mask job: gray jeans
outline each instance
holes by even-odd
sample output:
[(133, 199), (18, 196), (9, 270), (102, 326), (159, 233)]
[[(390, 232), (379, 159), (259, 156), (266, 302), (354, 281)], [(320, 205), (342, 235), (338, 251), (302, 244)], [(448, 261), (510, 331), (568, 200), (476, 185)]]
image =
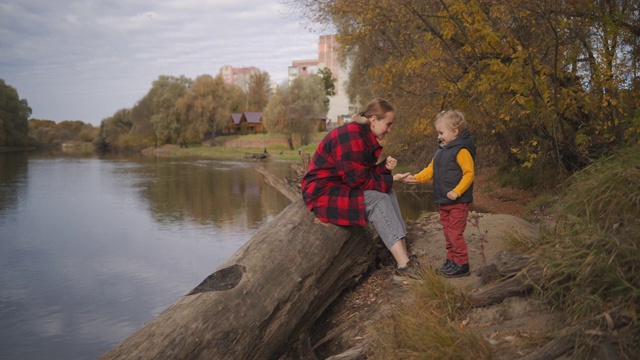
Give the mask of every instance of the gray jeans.
[(395, 192), (392, 189), (389, 193), (385, 193), (373, 190), (364, 190), (366, 218), (372, 224), (383, 241), (386, 247), (390, 248), (398, 241), (406, 236), (406, 226), (401, 214), (399, 206)]

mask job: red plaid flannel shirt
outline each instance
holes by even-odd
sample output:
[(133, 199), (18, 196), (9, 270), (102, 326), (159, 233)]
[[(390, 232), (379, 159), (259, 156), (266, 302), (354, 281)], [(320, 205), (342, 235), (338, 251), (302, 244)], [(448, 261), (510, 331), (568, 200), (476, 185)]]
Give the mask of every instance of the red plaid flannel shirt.
[(319, 145), (312, 159), (307, 172), (301, 182), (303, 198), (309, 209), (314, 211), (315, 215), (322, 221), (339, 225), (358, 225), (362, 226), (366, 224), (364, 190), (375, 190), (386, 193), (391, 190), (393, 183), (393, 177), (390, 171), (385, 168), (386, 161), (377, 164), (382, 148), (368, 125), (351, 122), (328, 133)]

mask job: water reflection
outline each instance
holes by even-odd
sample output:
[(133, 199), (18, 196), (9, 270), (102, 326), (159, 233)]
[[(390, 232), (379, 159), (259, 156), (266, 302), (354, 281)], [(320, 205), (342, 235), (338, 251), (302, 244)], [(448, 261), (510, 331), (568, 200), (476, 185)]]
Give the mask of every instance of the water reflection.
[[(240, 164), (199, 160), (176, 161), (141, 158), (49, 157), (0, 155), (0, 203), (0, 324), (0, 359), (83, 359), (96, 358), (133, 332), (199, 283), (249, 238), (262, 225), (288, 205), (287, 199), (263, 184), (252, 163)], [(275, 171), (279, 171), (280, 164), (274, 164)]]
[(21, 190), (25, 184), (25, 178), (27, 171), (28, 155), (24, 154), (13, 154), (9, 155), (4, 155), (0, 156), (0, 220), (2, 220), (9, 210), (13, 208), (17, 202)]
[(430, 212), (437, 211), (437, 207), (433, 200), (433, 195), (429, 185), (407, 186), (403, 184), (394, 185), (394, 187), (397, 194), (398, 200), (403, 216), (406, 221), (416, 220), (425, 212)]
[[(239, 162), (207, 160), (177, 161), (168, 161), (158, 160), (154, 167), (139, 167), (135, 169), (123, 169), (119, 171), (135, 172), (138, 183), (133, 185), (141, 190), (139, 194), (149, 205), (151, 213), (157, 223), (168, 224), (187, 219), (202, 225), (213, 224), (221, 228), (238, 226), (254, 229), (261, 225), (265, 219), (276, 215), (290, 203), (286, 198), (264, 183), (254, 168), (256, 164), (251, 162)], [(269, 166), (280, 173), (286, 167), (285, 163), (273, 163)]]

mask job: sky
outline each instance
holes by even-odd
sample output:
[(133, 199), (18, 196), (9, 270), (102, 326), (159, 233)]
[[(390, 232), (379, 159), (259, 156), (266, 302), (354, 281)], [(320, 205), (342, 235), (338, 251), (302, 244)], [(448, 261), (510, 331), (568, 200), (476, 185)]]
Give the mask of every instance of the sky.
[(269, 73), (273, 82), (280, 83), (287, 78), (287, 70), (293, 60), (317, 58), (318, 40), (322, 32), (295, 13), (280, 0), (71, 0), (0, 0), (0, 79), (17, 90), (20, 99), (26, 99), (32, 110), (32, 118), (57, 121), (78, 120), (96, 125), (122, 108), (132, 108), (150, 89), (153, 81), (161, 75), (186, 76), (193, 79), (204, 74), (216, 76), (222, 66), (245, 67), (253, 66)]

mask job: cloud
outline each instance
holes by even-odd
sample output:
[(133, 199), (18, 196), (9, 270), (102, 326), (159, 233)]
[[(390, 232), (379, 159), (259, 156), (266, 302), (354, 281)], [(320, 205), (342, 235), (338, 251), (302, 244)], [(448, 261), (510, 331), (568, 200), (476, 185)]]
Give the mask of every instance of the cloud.
[(144, 96), (159, 75), (183, 75), (194, 78), (202, 74), (216, 75), (222, 65), (231, 65), (235, 67), (254, 66), (270, 73), (272, 80), (280, 82), (286, 79), (287, 68), (294, 59), (316, 58), (319, 34), (307, 30), (280, 0), (151, 1), (133, 0), (95, 1), (35, 0), (9, 0), (0, 4), (0, 78), (17, 89), (20, 97), (27, 100), (33, 111), (32, 117), (55, 120), (80, 120), (96, 124), (122, 108), (130, 108)]

